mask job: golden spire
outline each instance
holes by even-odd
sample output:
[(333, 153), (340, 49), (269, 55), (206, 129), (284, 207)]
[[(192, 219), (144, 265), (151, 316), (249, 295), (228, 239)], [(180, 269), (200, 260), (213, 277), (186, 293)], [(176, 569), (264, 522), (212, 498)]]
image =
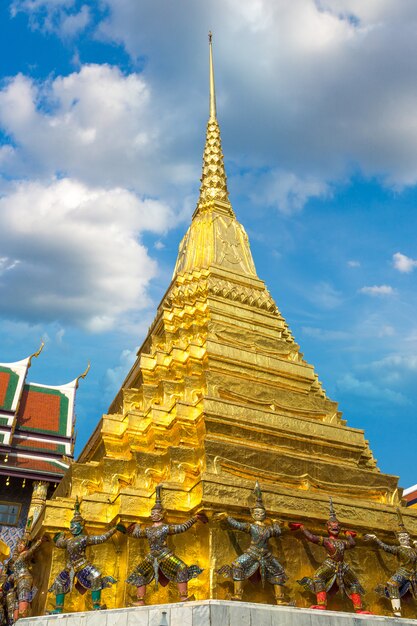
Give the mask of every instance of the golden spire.
[(210, 30), (209, 35), (209, 76), (210, 86), (209, 95), (210, 93), (209, 100), (209, 104), (210, 120), (216, 120), (216, 101), (215, 92), (214, 69), (213, 63), (212, 42), (212, 34)]
[(229, 211), (231, 211), (228, 195), (226, 174), (225, 172), (219, 127), (216, 114), (216, 107), (212, 42), (212, 35), (210, 31), (209, 36), (209, 82), (210, 86), (209, 109), (209, 118), (207, 126), (206, 140), (203, 158), (203, 163), (200, 194), (196, 212), (202, 210), (209, 204), (211, 205), (213, 201), (219, 201), (229, 205)]

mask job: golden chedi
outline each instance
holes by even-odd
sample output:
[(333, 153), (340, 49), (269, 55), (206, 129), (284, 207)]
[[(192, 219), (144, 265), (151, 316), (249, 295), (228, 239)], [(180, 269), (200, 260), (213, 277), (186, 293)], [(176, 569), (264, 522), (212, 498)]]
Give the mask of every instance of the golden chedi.
[[(288, 521), (301, 521), (320, 535), (325, 529), (331, 495), (342, 527), (357, 531), (357, 548), (346, 556), (365, 588), (365, 607), (382, 615), (387, 609), (385, 602), (373, 590), (386, 576), (383, 569), (395, 570), (395, 558), (362, 539), (368, 531), (389, 542), (396, 525), (396, 507), (402, 503), (396, 477), (380, 473), (362, 430), (347, 427), (336, 402), (328, 398), (312, 365), (306, 362), (286, 323), (263, 281), (257, 275), (246, 232), (235, 216), (229, 198), (216, 108), (212, 51), (210, 41), (210, 110), (204, 152), (200, 196), (189, 229), (182, 240), (173, 277), (133, 366), (108, 412), (100, 421), (76, 463), (72, 465), (33, 530), (33, 537), (43, 532), (53, 534), (68, 528), (77, 495), (81, 501), (81, 512), (89, 533), (101, 534), (116, 523), (146, 522), (154, 503), (156, 486), (162, 484), (162, 497), (168, 523), (180, 524), (202, 510), (211, 520), (209, 524), (195, 524), (188, 532), (172, 537), (172, 548), (178, 557), (205, 570), (189, 584), (189, 592), (199, 599), (226, 599), (233, 595), (233, 583), (215, 573), (223, 564), (230, 563), (248, 547), (249, 535), (222, 528), (212, 517), (222, 511), (239, 520), (250, 522), (254, 482), (259, 479), (267, 516), (278, 521), (283, 530), (282, 538), (271, 538), (271, 548), (288, 575), (285, 592), (299, 606), (310, 606), (311, 598), (296, 581), (310, 575), (322, 560), (322, 547), (309, 544), (288, 530)], [(109, 542), (93, 548), (96, 566), (119, 581), (102, 594), (108, 608), (125, 606), (136, 600), (134, 587), (125, 583), (134, 566), (146, 557), (146, 542), (115, 535)], [(51, 559), (51, 568), (35, 566), (41, 592), (34, 601), (34, 615), (52, 606), (53, 598), (46, 592), (65, 563), (62, 551), (52, 551), (52, 544), (41, 545), (46, 557)], [(150, 584), (146, 597), (147, 604), (178, 601), (177, 588), (172, 584), (156, 591)], [(244, 587), (243, 600), (275, 603), (272, 585)], [(66, 611), (91, 608), (86, 599), (73, 593), (66, 600)], [(417, 535), (417, 511), (405, 510), (402, 517), (411, 535)], [(351, 601), (339, 595), (329, 601), (329, 608), (351, 610)]]

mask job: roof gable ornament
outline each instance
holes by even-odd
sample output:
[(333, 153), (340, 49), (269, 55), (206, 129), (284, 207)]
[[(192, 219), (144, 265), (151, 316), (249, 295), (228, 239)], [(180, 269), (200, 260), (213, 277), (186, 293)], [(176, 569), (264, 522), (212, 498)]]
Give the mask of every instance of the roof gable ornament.
[(85, 378), (90, 370), (91, 366), (89, 361), (86, 368), (84, 372), (78, 376), (75, 380), (75, 388), (77, 389), (79, 385), (79, 382), (80, 380)]
[(31, 363), (33, 358), (37, 358), (41, 353), (42, 352), (45, 345), (45, 343), (42, 339), (39, 349), (37, 351), (28, 357), (28, 369), (31, 365)]

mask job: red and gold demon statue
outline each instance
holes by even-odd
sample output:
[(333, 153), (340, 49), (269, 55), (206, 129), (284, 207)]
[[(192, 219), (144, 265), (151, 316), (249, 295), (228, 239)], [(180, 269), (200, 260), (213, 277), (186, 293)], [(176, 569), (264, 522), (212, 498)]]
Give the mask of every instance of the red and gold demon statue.
[(308, 541), (324, 547), (328, 556), (314, 573), (312, 578), (305, 577), (298, 582), (308, 590), (316, 594), (317, 604), (310, 607), (314, 609), (325, 610), (327, 606), (327, 595), (334, 584), (351, 599), (355, 613), (370, 614), (363, 609), (362, 597), (364, 591), (355, 573), (345, 561), (345, 551), (355, 547), (355, 531), (344, 530), (346, 539), (340, 539), (339, 535), (342, 529), (336, 516), (331, 496), (330, 499), (330, 516), (327, 522), (328, 537), (318, 536), (312, 533), (301, 523), (290, 523), (291, 530), (301, 530)]

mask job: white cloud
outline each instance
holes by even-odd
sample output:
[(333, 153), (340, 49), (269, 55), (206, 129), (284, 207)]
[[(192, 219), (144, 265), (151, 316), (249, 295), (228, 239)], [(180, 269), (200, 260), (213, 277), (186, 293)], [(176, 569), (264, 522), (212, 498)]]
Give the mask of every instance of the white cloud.
[(324, 309), (334, 309), (341, 305), (343, 301), (342, 293), (336, 289), (330, 284), (324, 281), (321, 281), (312, 287), (308, 297), (314, 304)]
[(406, 371), (415, 372), (417, 371), (417, 356), (414, 354), (407, 355), (405, 354), (393, 354), (388, 356), (387, 356), (380, 360), (369, 363), (366, 367), (370, 369), (381, 370), (387, 370), (395, 368), (404, 372)]
[(342, 341), (351, 339), (352, 333), (347, 331), (335, 330), (328, 330), (315, 327), (303, 326), (301, 330), (302, 330), (303, 334), (320, 340), (329, 341)]
[(415, 379), (417, 368), (417, 357), (414, 352), (408, 353), (404, 350), (400, 353), (393, 353), (371, 362), (357, 366), (361, 372), (365, 372), (367, 376), (375, 377), (377, 386), (395, 387), (404, 391), (409, 392), (414, 389)]
[(405, 341), (409, 344), (416, 344), (417, 347), (417, 329), (412, 329), (410, 333), (405, 337)]
[(331, 194), (328, 185), (316, 178), (307, 176), (298, 176), (292, 172), (286, 171), (279, 168), (275, 168), (265, 173), (254, 170), (241, 176), (235, 176), (233, 180), (234, 187), (239, 189), (240, 194), (245, 188), (253, 204), (274, 207), (284, 214), (291, 214), (300, 211), (310, 198), (323, 198)]
[(388, 324), (384, 324), (379, 330), (378, 336), (381, 337), (391, 337), (395, 335), (396, 334), (395, 329), (395, 328)]
[(0, 275), (5, 272), (13, 269), (19, 263), (19, 259), (11, 259), (8, 257), (0, 257)]
[(20, 11), (30, 14), (35, 14), (37, 13), (50, 16), (54, 11), (61, 10), (67, 10), (73, 9), (76, 3), (76, 0), (13, 0), (10, 4), (10, 10), (13, 17)]
[(116, 395), (129, 371), (136, 359), (138, 348), (132, 350), (126, 349), (121, 352), (119, 359), (119, 364), (112, 368), (108, 368), (106, 372), (106, 384), (105, 388), (106, 396), (111, 399)]
[[(381, 175), (389, 185), (415, 184), (417, 180), (417, 125), (414, 113), (417, 106), (417, 86), (412, 77), (417, 70), (417, 43), (414, 34), (417, 23), (417, 5), (405, 1), (400, 8), (397, 0), (364, 3), (347, 0), (336, 2), (313, 2), (309, 0), (286, 0), (246, 2), (231, 0), (194, 4), (192, 11), (186, 2), (179, 0), (175, 5), (167, 0), (159, 0), (149, 5), (130, 0), (106, 0), (109, 13), (99, 27), (101, 34), (111, 40), (121, 42), (132, 56), (148, 55), (159, 76), (151, 78), (157, 90), (163, 90), (165, 99), (175, 82), (180, 93), (194, 95), (189, 86), (190, 76), (200, 76), (205, 69), (201, 56), (207, 23), (214, 29), (220, 116), (228, 125), (228, 156), (251, 154), (251, 165), (272, 163), (300, 179), (310, 177), (323, 183), (349, 175), (353, 162), (368, 176)], [(164, 24), (158, 19), (162, 11), (165, 17)], [(387, 86), (395, 98), (387, 96)]]
[(55, 335), (55, 340), (57, 344), (61, 345), (63, 341), (65, 334), (65, 329), (61, 328), (59, 328)]
[[(236, 0), (213, 0), (209, 3), (163, 0), (146, 3), (135, 0), (103, 0), (96, 15), (95, 36), (122, 44), (133, 58), (147, 58), (142, 79), (151, 93), (153, 110), (141, 130), (149, 128), (158, 135), (146, 145), (150, 158), (150, 179), (154, 180), (153, 149), (163, 160), (160, 182), (172, 176), (189, 182), (195, 174), (203, 122), (207, 112), (206, 25), (214, 30), (219, 117), (225, 132), (225, 156), (255, 177), (253, 193), (284, 212), (298, 211), (309, 198), (327, 195), (332, 181), (346, 180), (358, 168), (367, 176), (377, 176), (393, 187), (417, 184), (417, 84), (413, 77), (417, 71), (417, 4), (409, 1), (385, 0), (363, 2), (348, 0), (314, 2), (310, 0), (257, 0), (252, 2)], [(40, 21), (42, 14), (51, 21), (56, 7), (61, 16), (54, 29), (65, 36), (63, 16), (79, 13), (83, 5), (76, 1), (15, 0), (14, 6)], [(127, 154), (136, 153), (133, 145), (123, 153), (115, 142), (116, 157), (122, 156), (122, 170), (126, 169)], [(92, 121), (83, 128), (85, 143), (99, 144), (91, 131)], [(271, 172), (268, 185), (258, 175), (265, 167)], [(77, 106), (66, 112), (71, 119), (77, 116)], [(81, 151), (81, 162), (85, 152), (93, 151), (84, 146)], [(111, 98), (111, 88), (105, 92)], [(131, 179), (133, 170), (127, 167)]]
[[(5, 316), (33, 321), (40, 320), (77, 324), (98, 332), (118, 325), (131, 331), (139, 322), (132, 313), (126, 318), (127, 312), (142, 308), (148, 304), (147, 288), (149, 281), (156, 273), (156, 265), (140, 241), (141, 232), (149, 231), (162, 235), (184, 217), (180, 203), (182, 188), (187, 187), (190, 177), (184, 160), (173, 164), (167, 147), (170, 140), (161, 130), (164, 124), (144, 78), (134, 73), (125, 76), (118, 68), (103, 65), (87, 65), (69, 75), (38, 83), (22, 75), (10, 79), (0, 92), (0, 126), (11, 140), (0, 152), (0, 162), (4, 175), (0, 191), (0, 291), (0, 312)], [(159, 193), (179, 208), (176, 217), (165, 201), (155, 199)]]
[[(52, 82), (51, 93), (59, 103), (60, 115), (51, 115), (57, 127), (48, 129), (47, 139), (54, 139), (66, 148), (65, 135), (70, 139), (68, 149), (63, 149), (63, 167), (69, 167), (68, 151), (74, 154), (74, 144), (80, 144), (80, 163), (85, 163), (87, 153), (93, 156), (88, 171), (96, 184), (101, 165), (115, 184), (127, 184), (123, 178), (133, 179), (134, 166), (142, 184), (154, 195), (158, 171), (159, 193), (164, 182), (194, 185), (198, 177), (198, 150), (207, 109), (206, 48), (207, 24), (214, 30), (219, 118), (227, 130), (224, 154), (240, 168), (254, 175), (253, 195), (284, 212), (298, 211), (311, 198), (327, 196), (333, 182), (345, 181), (357, 167), (367, 176), (377, 176), (394, 188), (417, 184), (417, 124), (414, 113), (417, 107), (417, 93), (413, 59), (417, 58), (417, 5), (407, 0), (400, 7), (397, 0), (361, 3), (354, 0), (315, 1), (307, 0), (255, 0), (214, 0), (208, 3), (162, 0), (146, 3), (131, 0), (105, 0), (95, 10), (94, 36), (122, 44), (133, 58), (147, 59), (143, 74), (135, 80), (145, 84), (150, 101), (140, 112), (126, 110), (126, 122), (139, 124), (149, 160), (142, 159), (140, 146), (125, 139), (138, 135), (121, 121), (121, 138), (114, 137), (110, 123), (110, 142), (103, 142), (101, 122), (78, 123), (79, 104), (60, 103), (59, 83)], [(87, 21), (87, 4), (73, 0), (14, 0), (14, 11), (25, 11), (34, 23), (64, 36)], [(114, 138), (114, 171), (110, 166), (107, 148)], [(21, 133), (26, 158), (34, 156)], [(106, 88), (101, 110), (107, 98), (113, 101), (112, 88)], [(66, 117), (73, 133), (63, 131)], [(70, 18), (77, 26), (64, 25)], [(123, 90), (132, 91), (126, 80)], [(263, 180), (259, 172), (269, 169)], [(56, 144), (50, 151), (58, 156)], [(80, 172), (69, 173), (80, 178)]]
[(144, 79), (136, 74), (125, 75), (117, 68), (104, 65), (87, 65), (70, 75), (41, 83), (36, 83), (25, 76), (19, 75), (10, 80), (0, 93), (0, 125), (12, 140), (14, 146), (6, 145), (0, 155), (2, 168), (7, 176), (49, 176), (55, 173), (67, 175), (94, 185), (122, 185), (139, 189), (141, 194), (154, 195), (164, 189), (164, 178), (171, 182), (175, 177), (175, 169), (159, 151), (162, 147), (155, 103), (151, 103), (149, 89)]
[(91, 20), (91, 15), (90, 10), (86, 4), (81, 5), (75, 0), (15, 0), (11, 3), (10, 10), (11, 14), (14, 18), (18, 13), (24, 13), (28, 14), (31, 27), (47, 33), (56, 33), (63, 37), (74, 37), (84, 30), (89, 24)]
[(120, 188), (89, 187), (73, 179), (61, 179), (48, 184), (37, 182), (21, 182), (14, 185), (8, 194), (0, 199), (0, 248), (7, 259), (19, 261), (0, 277), (0, 312), (7, 317), (33, 322), (58, 322), (77, 324), (94, 331), (106, 330), (120, 324), (127, 311), (140, 309), (149, 304), (147, 289), (149, 281), (156, 273), (156, 265), (138, 239), (143, 231), (162, 232), (169, 226), (172, 215), (167, 205), (153, 200), (141, 200), (131, 192)]
[(354, 395), (360, 398), (367, 398), (382, 405), (386, 402), (401, 406), (410, 404), (409, 399), (403, 394), (386, 387), (381, 387), (372, 381), (366, 380), (360, 380), (350, 373), (347, 373), (337, 381), (337, 390), (349, 394), (350, 396)]
[(417, 260), (411, 258), (399, 252), (398, 252), (393, 255), (393, 265), (395, 269), (402, 273), (409, 273), (417, 267)]
[(74, 37), (80, 32), (84, 30), (89, 25), (91, 18), (90, 9), (85, 5), (83, 5), (78, 12), (69, 15), (63, 16), (62, 21), (61, 19), (60, 29), (64, 37)]
[(394, 289), (388, 285), (376, 285), (372, 286), (365, 286), (360, 289), (359, 292), (367, 295), (374, 296), (389, 296), (395, 293)]
[(361, 263), (359, 261), (355, 260), (349, 260), (347, 263), (348, 267), (353, 268), (357, 268), (361, 266)]

